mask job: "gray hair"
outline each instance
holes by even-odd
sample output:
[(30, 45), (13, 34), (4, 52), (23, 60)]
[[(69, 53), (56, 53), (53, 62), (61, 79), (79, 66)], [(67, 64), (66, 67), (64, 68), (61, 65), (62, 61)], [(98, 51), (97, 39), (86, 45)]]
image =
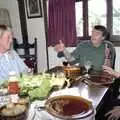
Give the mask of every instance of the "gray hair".
[(12, 32), (11, 28), (5, 25), (0, 25), (0, 37), (2, 37), (4, 33), (4, 32), (9, 31), (7, 32)]

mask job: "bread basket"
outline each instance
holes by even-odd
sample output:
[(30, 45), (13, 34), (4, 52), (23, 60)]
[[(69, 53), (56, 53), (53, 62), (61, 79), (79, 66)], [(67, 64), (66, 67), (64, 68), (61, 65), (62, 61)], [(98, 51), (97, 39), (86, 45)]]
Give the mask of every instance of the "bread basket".
[(21, 101), (17, 103), (9, 103), (5, 105), (0, 108), (0, 120), (26, 120), (27, 118), (29, 106), (29, 102), (24, 102), (23, 104), (23, 99), (21, 99)]
[(74, 79), (80, 75), (81, 71), (80, 67), (74, 66), (70, 66), (68, 67), (64, 67), (64, 73), (66, 77), (70, 79)]

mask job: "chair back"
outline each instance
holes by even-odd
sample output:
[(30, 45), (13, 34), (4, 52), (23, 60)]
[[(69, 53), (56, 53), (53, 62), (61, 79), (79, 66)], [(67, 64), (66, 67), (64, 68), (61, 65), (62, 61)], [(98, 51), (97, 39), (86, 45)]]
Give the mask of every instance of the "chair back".
[(35, 37), (34, 42), (35, 43), (29, 44), (31, 43), (23, 44), (25, 43), (18, 44), (17, 38), (16, 40), (14, 37), (13, 43), (13, 47), (19, 55), (24, 61), (27, 66), (32, 69), (34, 74), (37, 74), (37, 40)]

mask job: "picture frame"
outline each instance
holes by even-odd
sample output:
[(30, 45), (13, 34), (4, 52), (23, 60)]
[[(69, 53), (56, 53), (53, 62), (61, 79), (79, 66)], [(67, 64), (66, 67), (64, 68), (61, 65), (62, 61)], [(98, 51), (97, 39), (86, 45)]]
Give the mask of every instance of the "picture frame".
[(28, 18), (33, 18), (42, 17), (42, 11), (41, 4), (41, 0), (25, 0), (26, 4), (26, 10)]

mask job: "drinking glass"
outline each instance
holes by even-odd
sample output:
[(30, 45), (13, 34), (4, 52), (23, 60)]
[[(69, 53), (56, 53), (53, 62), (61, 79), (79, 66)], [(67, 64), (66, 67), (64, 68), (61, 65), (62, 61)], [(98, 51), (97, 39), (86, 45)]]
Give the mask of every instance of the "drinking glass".
[(92, 64), (90, 60), (84, 59), (84, 66), (86, 70), (86, 72), (87, 72), (85, 76), (88, 77), (89, 77), (89, 74), (88, 74), (90, 67), (91, 69)]
[(67, 67), (69, 63), (68, 62), (65, 58), (61, 58), (62, 65), (66, 67), (66, 65)]

